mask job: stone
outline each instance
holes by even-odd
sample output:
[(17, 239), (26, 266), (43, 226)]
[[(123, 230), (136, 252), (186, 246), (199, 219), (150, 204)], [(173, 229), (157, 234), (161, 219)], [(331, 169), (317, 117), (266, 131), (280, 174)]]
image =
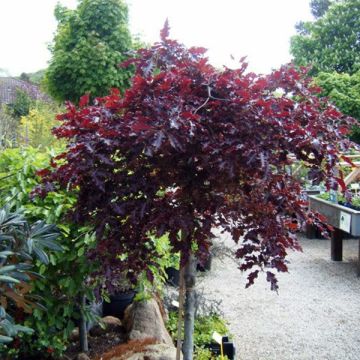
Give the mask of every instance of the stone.
[(89, 332), (91, 336), (101, 336), (107, 333), (112, 332), (122, 332), (123, 330), (122, 324), (121, 320), (115, 317), (111, 316), (105, 316), (107, 317), (103, 317), (100, 321), (104, 326), (104, 328), (101, 327), (100, 324), (95, 325)]
[(131, 355), (127, 357), (127, 360), (172, 360), (176, 359), (176, 349), (174, 346), (170, 346), (166, 344), (153, 344), (155, 345), (150, 345), (145, 348), (144, 352)]
[(66, 355), (62, 355), (59, 359), (60, 360), (73, 360), (71, 358)]
[(76, 360), (91, 360), (87, 354), (83, 353), (79, 353), (76, 357)]
[[(171, 346), (163, 343), (157, 344), (148, 344), (143, 346), (142, 347), (140, 341), (137, 345), (134, 340), (129, 342), (133, 346), (127, 346), (124, 344), (114, 349), (107, 353), (102, 355), (100, 358), (106, 360), (172, 360), (176, 359), (176, 349), (173, 345)], [(182, 360), (182, 355), (180, 357)]]
[(172, 340), (165, 326), (162, 314), (159, 305), (155, 299), (151, 299), (147, 301), (135, 302), (126, 309), (123, 321), (124, 326), (128, 335), (128, 339), (133, 340), (137, 339), (152, 338), (156, 339), (158, 342), (173, 346)]
[(73, 329), (69, 337), (69, 339), (71, 342), (75, 342), (79, 340), (79, 328), (77, 327)]

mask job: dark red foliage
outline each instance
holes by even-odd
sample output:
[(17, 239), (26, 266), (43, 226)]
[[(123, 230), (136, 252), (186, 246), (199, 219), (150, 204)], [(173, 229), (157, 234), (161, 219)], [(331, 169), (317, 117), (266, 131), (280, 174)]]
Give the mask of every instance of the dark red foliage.
[[(168, 233), (175, 251), (190, 252), (192, 242), (196, 242), (200, 253), (208, 252), (213, 236), (211, 230), (216, 226), (229, 233), (240, 246), (235, 256), (244, 259), (240, 269), (254, 271), (249, 277), (249, 284), (253, 283), (260, 269), (265, 271), (273, 289), (277, 289), (277, 281), (272, 271), (287, 271), (286, 258), (288, 249), (300, 249), (295, 233), (303, 222), (319, 223), (317, 216), (306, 212), (306, 203), (300, 200), (300, 186), (285, 170), (291, 164), (290, 155), (307, 162), (315, 182), (325, 180), (328, 187), (336, 188), (342, 179), (335, 167), (340, 151), (350, 146), (344, 136), (351, 121), (324, 100), (317, 97), (317, 89), (312, 88), (304, 70), (299, 73), (290, 65), (284, 66), (268, 75), (262, 76), (246, 72), (246, 64), (242, 62), (237, 70), (226, 69), (221, 71), (208, 64), (202, 48), (186, 48), (168, 37), (168, 25), (162, 32), (162, 41), (150, 48), (138, 51), (137, 57), (123, 65), (135, 64), (137, 70), (131, 86), (122, 97), (116, 89), (107, 97), (96, 99), (94, 105), (87, 105), (88, 97), (82, 98), (80, 109), (69, 103), (67, 113), (57, 117), (63, 122), (54, 132), (58, 138), (67, 138), (69, 145), (57, 167), (49, 176), (45, 174), (44, 182), (80, 190), (75, 212), (76, 221), (90, 223), (95, 226), (98, 238), (97, 248), (90, 256), (101, 261), (104, 272), (109, 278), (125, 265), (134, 276), (153, 262), (154, 249), (149, 237)], [(119, 261), (117, 254), (128, 254), (127, 261)], [(180, 232), (187, 235), (181, 239)]]

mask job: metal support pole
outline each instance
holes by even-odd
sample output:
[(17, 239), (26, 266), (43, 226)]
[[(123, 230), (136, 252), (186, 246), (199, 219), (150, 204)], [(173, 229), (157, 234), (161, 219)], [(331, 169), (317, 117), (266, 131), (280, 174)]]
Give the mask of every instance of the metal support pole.
[(331, 236), (331, 260), (336, 261), (342, 261), (343, 253), (343, 231), (337, 228), (334, 228), (334, 230)]

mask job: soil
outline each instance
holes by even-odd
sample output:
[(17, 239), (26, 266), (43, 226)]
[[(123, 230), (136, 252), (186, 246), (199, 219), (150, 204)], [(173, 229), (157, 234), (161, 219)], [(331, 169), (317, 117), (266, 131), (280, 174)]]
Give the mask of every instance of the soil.
[[(104, 353), (108, 351), (115, 346), (120, 344), (125, 343), (124, 333), (116, 331), (116, 332), (113, 331), (99, 336), (90, 336), (90, 334), (88, 338), (89, 344), (89, 352), (87, 353), (88, 357), (92, 360), (96, 360)], [(81, 353), (80, 346), (78, 340), (70, 345), (65, 354), (64, 359), (76, 359), (77, 354)]]

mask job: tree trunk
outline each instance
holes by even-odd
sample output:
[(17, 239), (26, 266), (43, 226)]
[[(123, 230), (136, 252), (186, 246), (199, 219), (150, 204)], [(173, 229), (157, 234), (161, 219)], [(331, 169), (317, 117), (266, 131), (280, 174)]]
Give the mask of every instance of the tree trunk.
[(87, 330), (86, 321), (84, 314), (86, 303), (86, 297), (85, 295), (81, 295), (80, 310), (80, 314), (81, 314), (79, 330), (80, 346), (82, 352), (88, 352), (89, 349), (88, 346)]
[(193, 360), (193, 348), (194, 344), (193, 340), (194, 324), (194, 320), (196, 300), (195, 284), (196, 282), (196, 266), (197, 262), (195, 256), (191, 254), (185, 267), (184, 276), (186, 295), (184, 315), (184, 337), (183, 350), (184, 360)]
[(185, 268), (181, 266), (181, 259), (180, 261), (180, 269), (179, 290), (179, 306), (178, 313), (177, 334), (177, 345), (176, 360), (180, 360), (181, 355), (182, 339), (182, 329), (183, 315), (184, 307), (185, 287), (185, 283), (184, 276)]

